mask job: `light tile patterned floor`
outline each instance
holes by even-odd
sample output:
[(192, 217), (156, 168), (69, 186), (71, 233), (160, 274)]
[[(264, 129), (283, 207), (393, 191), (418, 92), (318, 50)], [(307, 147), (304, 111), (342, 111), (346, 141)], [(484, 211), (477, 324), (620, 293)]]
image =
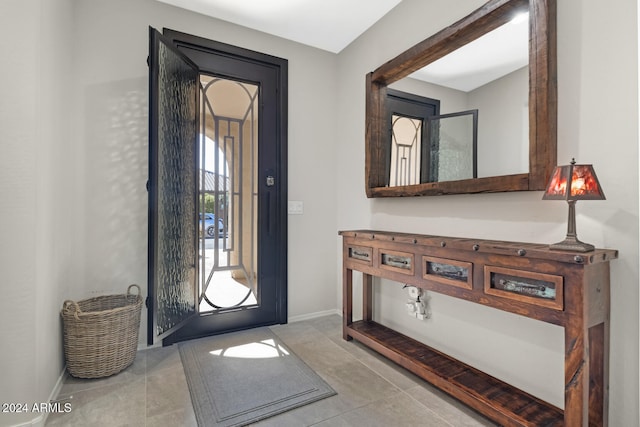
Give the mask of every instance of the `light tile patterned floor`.
[[(354, 341), (346, 342), (341, 337), (341, 317), (334, 315), (315, 319), (271, 327), (273, 331), (302, 359), (330, 384), (338, 394), (334, 396), (262, 421), (253, 425), (263, 427), (337, 426), (341, 427), (410, 426), (448, 427), (493, 426), (491, 422), (442, 393), (417, 377)], [(58, 398), (71, 398), (72, 412), (50, 414), (46, 426), (197, 426), (178, 349), (176, 345), (139, 352), (132, 366), (115, 376), (96, 380), (83, 380), (67, 377)]]

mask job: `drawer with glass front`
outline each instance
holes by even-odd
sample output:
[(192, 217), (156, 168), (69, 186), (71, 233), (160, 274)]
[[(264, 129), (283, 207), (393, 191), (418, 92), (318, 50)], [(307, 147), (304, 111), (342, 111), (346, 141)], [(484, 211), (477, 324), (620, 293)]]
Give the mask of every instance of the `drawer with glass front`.
[(473, 263), (429, 256), (423, 256), (423, 278), (445, 284), (469, 289), (473, 289)]
[(346, 253), (349, 260), (355, 261), (361, 263), (371, 266), (373, 263), (373, 251), (371, 247), (359, 246), (349, 245)]
[(549, 274), (525, 271), (492, 266), (485, 266), (484, 273), (484, 285), (485, 293), (488, 294), (551, 308), (558, 310), (563, 310), (564, 306), (563, 293), (563, 277)]
[(380, 258), (379, 260), (381, 268), (405, 274), (410, 275), (414, 275), (414, 254), (412, 253), (401, 252), (384, 249), (379, 249)]

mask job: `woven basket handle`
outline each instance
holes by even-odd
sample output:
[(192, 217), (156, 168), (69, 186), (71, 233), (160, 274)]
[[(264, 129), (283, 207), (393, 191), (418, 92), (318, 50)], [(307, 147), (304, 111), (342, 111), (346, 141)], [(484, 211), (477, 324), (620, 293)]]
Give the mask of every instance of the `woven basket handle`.
[(132, 295), (131, 290), (132, 288), (136, 288), (137, 290), (137, 294), (135, 295), (141, 295), (141, 291), (140, 287), (136, 284), (132, 284), (128, 287), (127, 291), (127, 295)]
[(63, 304), (63, 310), (67, 312), (71, 312), (71, 308), (73, 308), (73, 313), (76, 320), (80, 320), (79, 319), (78, 315), (83, 313), (79, 306), (75, 301), (69, 300), (65, 300)]

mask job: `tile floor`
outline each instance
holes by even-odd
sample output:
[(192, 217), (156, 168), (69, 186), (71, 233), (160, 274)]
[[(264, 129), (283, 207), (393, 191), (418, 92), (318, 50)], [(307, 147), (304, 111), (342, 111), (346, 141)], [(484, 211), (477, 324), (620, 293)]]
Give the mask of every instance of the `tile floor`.
[[(253, 424), (260, 427), (337, 426), (341, 427), (372, 426), (422, 426), (437, 427), (494, 426), (491, 422), (442, 393), (417, 377), (354, 341), (346, 342), (341, 337), (341, 317), (334, 315), (305, 321), (275, 326), (271, 328), (290, 348), (336, 390), (336, 395)], [(197, 426), (177, 346), (139, 351), (133, 364), (118, 375), (99, 380), (83, 380), (67, 377), (58, 398), (70, 398), (72, 410), (68, 413), (52, 413), (47, 420), (46, 426)]]

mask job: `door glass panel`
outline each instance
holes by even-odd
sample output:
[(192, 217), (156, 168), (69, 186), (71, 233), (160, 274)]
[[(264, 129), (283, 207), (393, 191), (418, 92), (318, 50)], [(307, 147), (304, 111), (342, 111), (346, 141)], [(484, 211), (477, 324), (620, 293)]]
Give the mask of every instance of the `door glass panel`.
[(150, 270), (154, 291), (155, 336), (165, 335), (174, 327), (182, 323), (196, 312), (196, 295), (197, 253), (196, 232), (197, 200), (194, 194), (197, 188), (196, 176), (197, 162), (198, 70), (179, 53), (165, 44), (157, 35), (153, 35), (157, 50), (153, 60), (157, 91), (153, 91), (152, 112), (154, 123), (151, 140), (151, 181), (150, 204), (156, 208), (151, 210), (151, 239), (153, 250), (153, 266)]
[(257, 85), (200, 74), (201, 89), (199, 203), (200, 266), (199, 271), (199, 311), (203, 313), (228, 310), (235, 310), (259, 305), (260, 297), (257, 279), (257, 170), (259, 89)]
[(477, 178), (477, 126), (478, 110), (470, 110), (462, 112), (428, 117), (426, 124), (430, 146), (430, 177), (429, 182), (452, 181)]
[(392, 119), (391, 131), (392, 138), (390, 176), (389, 181), (389, 186), (411, 185), (420, 183), (421, 159), (421, 155), (422, 149), (421, 145), (422, 137), (422, 120), (405, 116), (393, 114)]

